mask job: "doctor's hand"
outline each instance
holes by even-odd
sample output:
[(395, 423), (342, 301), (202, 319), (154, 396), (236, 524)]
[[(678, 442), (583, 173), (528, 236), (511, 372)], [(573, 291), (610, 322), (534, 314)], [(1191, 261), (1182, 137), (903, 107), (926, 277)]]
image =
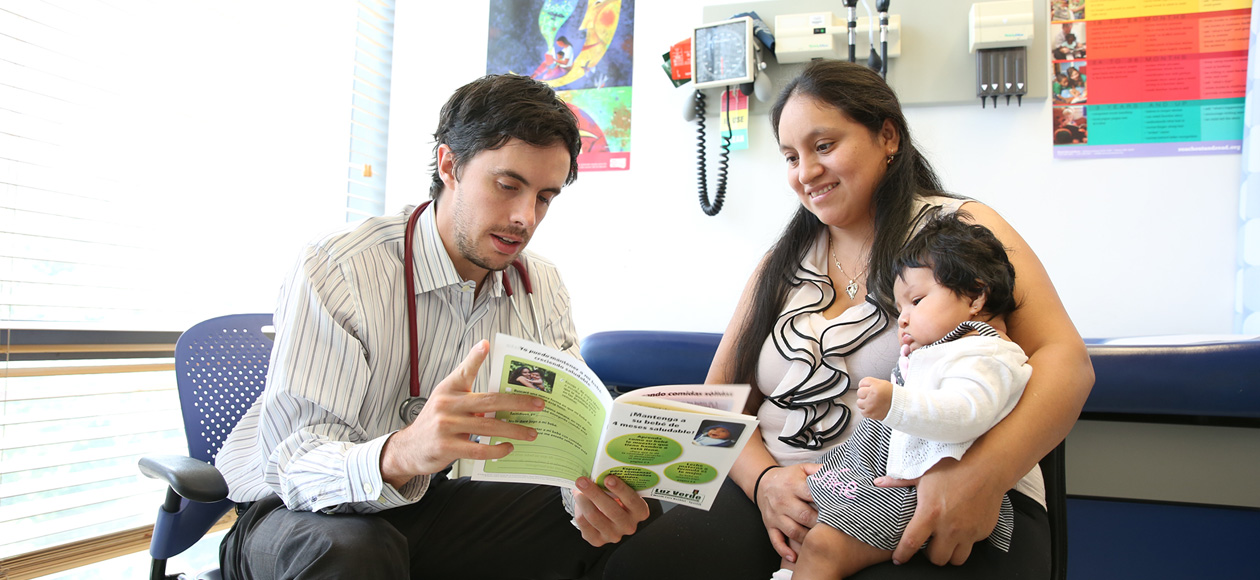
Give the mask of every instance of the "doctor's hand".
[(578, 489), (573, 492), (575, 502), (574, 509), (575, 516), (573, 521), (581, 531), (583, 539), (593, 546), (597, 547), (610, 543), (617, 543), (624, 537), (634, 533), (639, 523), (649, 516), (649, 507), (643, 498), (639, 496), (635, 490), (614, 476), (608, 476), (603, 480), (608, 489), (604, 491), (589, 478), (583, 476), (577, 480)]
[(381, 471), (383, 480), (398, 489), (416, 476), (437, 473), (458, 459), (496, 459), (504, 457), (513, 450), (512, 444), (486, 445), (470, 440), (471, 435), (503, 437), (516, 440), (533, 441), (538, 435), (534, 429), (493, 418), (495, 411), (541, 411), (545, 405), (541, 398), (524, 395), (500, 393), (473, 393), (472, 389), (479, 369), (489, 353), (488, 341), (483, 340), (477, 344), (453, 372), (435, 386), (422, 410), (413, 423), (389, 437), (381, 451)]

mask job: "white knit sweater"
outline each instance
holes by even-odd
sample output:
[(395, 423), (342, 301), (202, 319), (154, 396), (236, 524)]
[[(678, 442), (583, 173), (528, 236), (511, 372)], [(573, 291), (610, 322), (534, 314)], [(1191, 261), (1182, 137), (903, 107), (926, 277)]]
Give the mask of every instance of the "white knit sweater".
[(1015, 407), (1032, 372), (1027, 357), (1016, 343), (995, 337), (974, 335), (918, 349), (903, 361), (905, 386), (895, 386), (890, 410), (883, 422), (892, 429), (887, 468), (888, 476), (906, 479), (918, 478), (939, 460), (946, 457), (960, 459), (974, 440), (994, 426)]

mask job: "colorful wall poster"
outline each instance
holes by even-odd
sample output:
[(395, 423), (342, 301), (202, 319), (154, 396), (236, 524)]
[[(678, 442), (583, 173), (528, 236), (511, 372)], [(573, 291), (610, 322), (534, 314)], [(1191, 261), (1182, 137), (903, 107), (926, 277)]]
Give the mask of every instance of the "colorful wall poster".
[(1241, 152), (1251, 0), (1163, 0), (1159, 2), (1134, 2), (1130, 0), (1050, 0), (1050, 39), (1054, 157), (1081, 158), (1197, 155)]
[(578, 161), (579, 171), (629, 170), (630, 151), (634, 13), (634, 0), (491, 0), (490, 8), (486, 74), (514, 73), (529, 76), (551, 85), (577, 116), (583, 139), (583, 148)]

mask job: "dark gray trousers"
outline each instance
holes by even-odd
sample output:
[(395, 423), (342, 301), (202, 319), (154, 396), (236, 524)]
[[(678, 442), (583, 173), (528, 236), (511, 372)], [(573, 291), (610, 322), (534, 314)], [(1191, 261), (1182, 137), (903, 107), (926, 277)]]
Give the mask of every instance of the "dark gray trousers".
[(617, 545), (594, 548), (584, 541), (562, 506), (558, 487), (517, 484), (474, 482), (466, 478), (450, 480), (438, 474), (421, 502), (375, 514), (330, 514), (289, 511), (276, 496), (254, 503), (243, 513), (221, 544), (221, 565), (225, 580), (337, 579), (508, 578), (568, 579), (601, 577), (603, 562)]

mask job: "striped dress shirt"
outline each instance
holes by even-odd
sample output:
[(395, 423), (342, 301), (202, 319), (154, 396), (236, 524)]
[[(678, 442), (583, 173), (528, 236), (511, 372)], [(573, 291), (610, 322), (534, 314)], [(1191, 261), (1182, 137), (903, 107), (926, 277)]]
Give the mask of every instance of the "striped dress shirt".
[[(241, 502), (255, 501), (277, 493), (291, 510), (368, 513), (418, 502), (428, 488), (429, 476), (416, 477), (398, 490), (381, 480), (380, 455), (387, 436), (405, 427), (398, 410), (409, 395), (408, 335), (403, 257), (408, 210), (398, 216), (373, 218), (307, 246), (281, 292), (274, 319), (276, 334), (265, 390), (233, 430), (215, 460), (228, 482), (231, 499)], [(477, 342), (500, 332), (531, 339), (580, 357), (567, 291), (554, 264), (527, 252), (521, 258), (530, 273), (534, 293), (531, 301), (515, 269), (507, 269), (514, 294), (508, 297), (499, 272), (486, 277), (482, 291), (458, 275), (437, 231), (434, 204), (420, 215), (413, 241), (420, 383), (422, 396), (455, 369)], [(490, 380), (488, 359), (477, 376), (475, 389), (484, 391)], [(541, 329), (534, 329), (530, 302), (535, 305)]]

